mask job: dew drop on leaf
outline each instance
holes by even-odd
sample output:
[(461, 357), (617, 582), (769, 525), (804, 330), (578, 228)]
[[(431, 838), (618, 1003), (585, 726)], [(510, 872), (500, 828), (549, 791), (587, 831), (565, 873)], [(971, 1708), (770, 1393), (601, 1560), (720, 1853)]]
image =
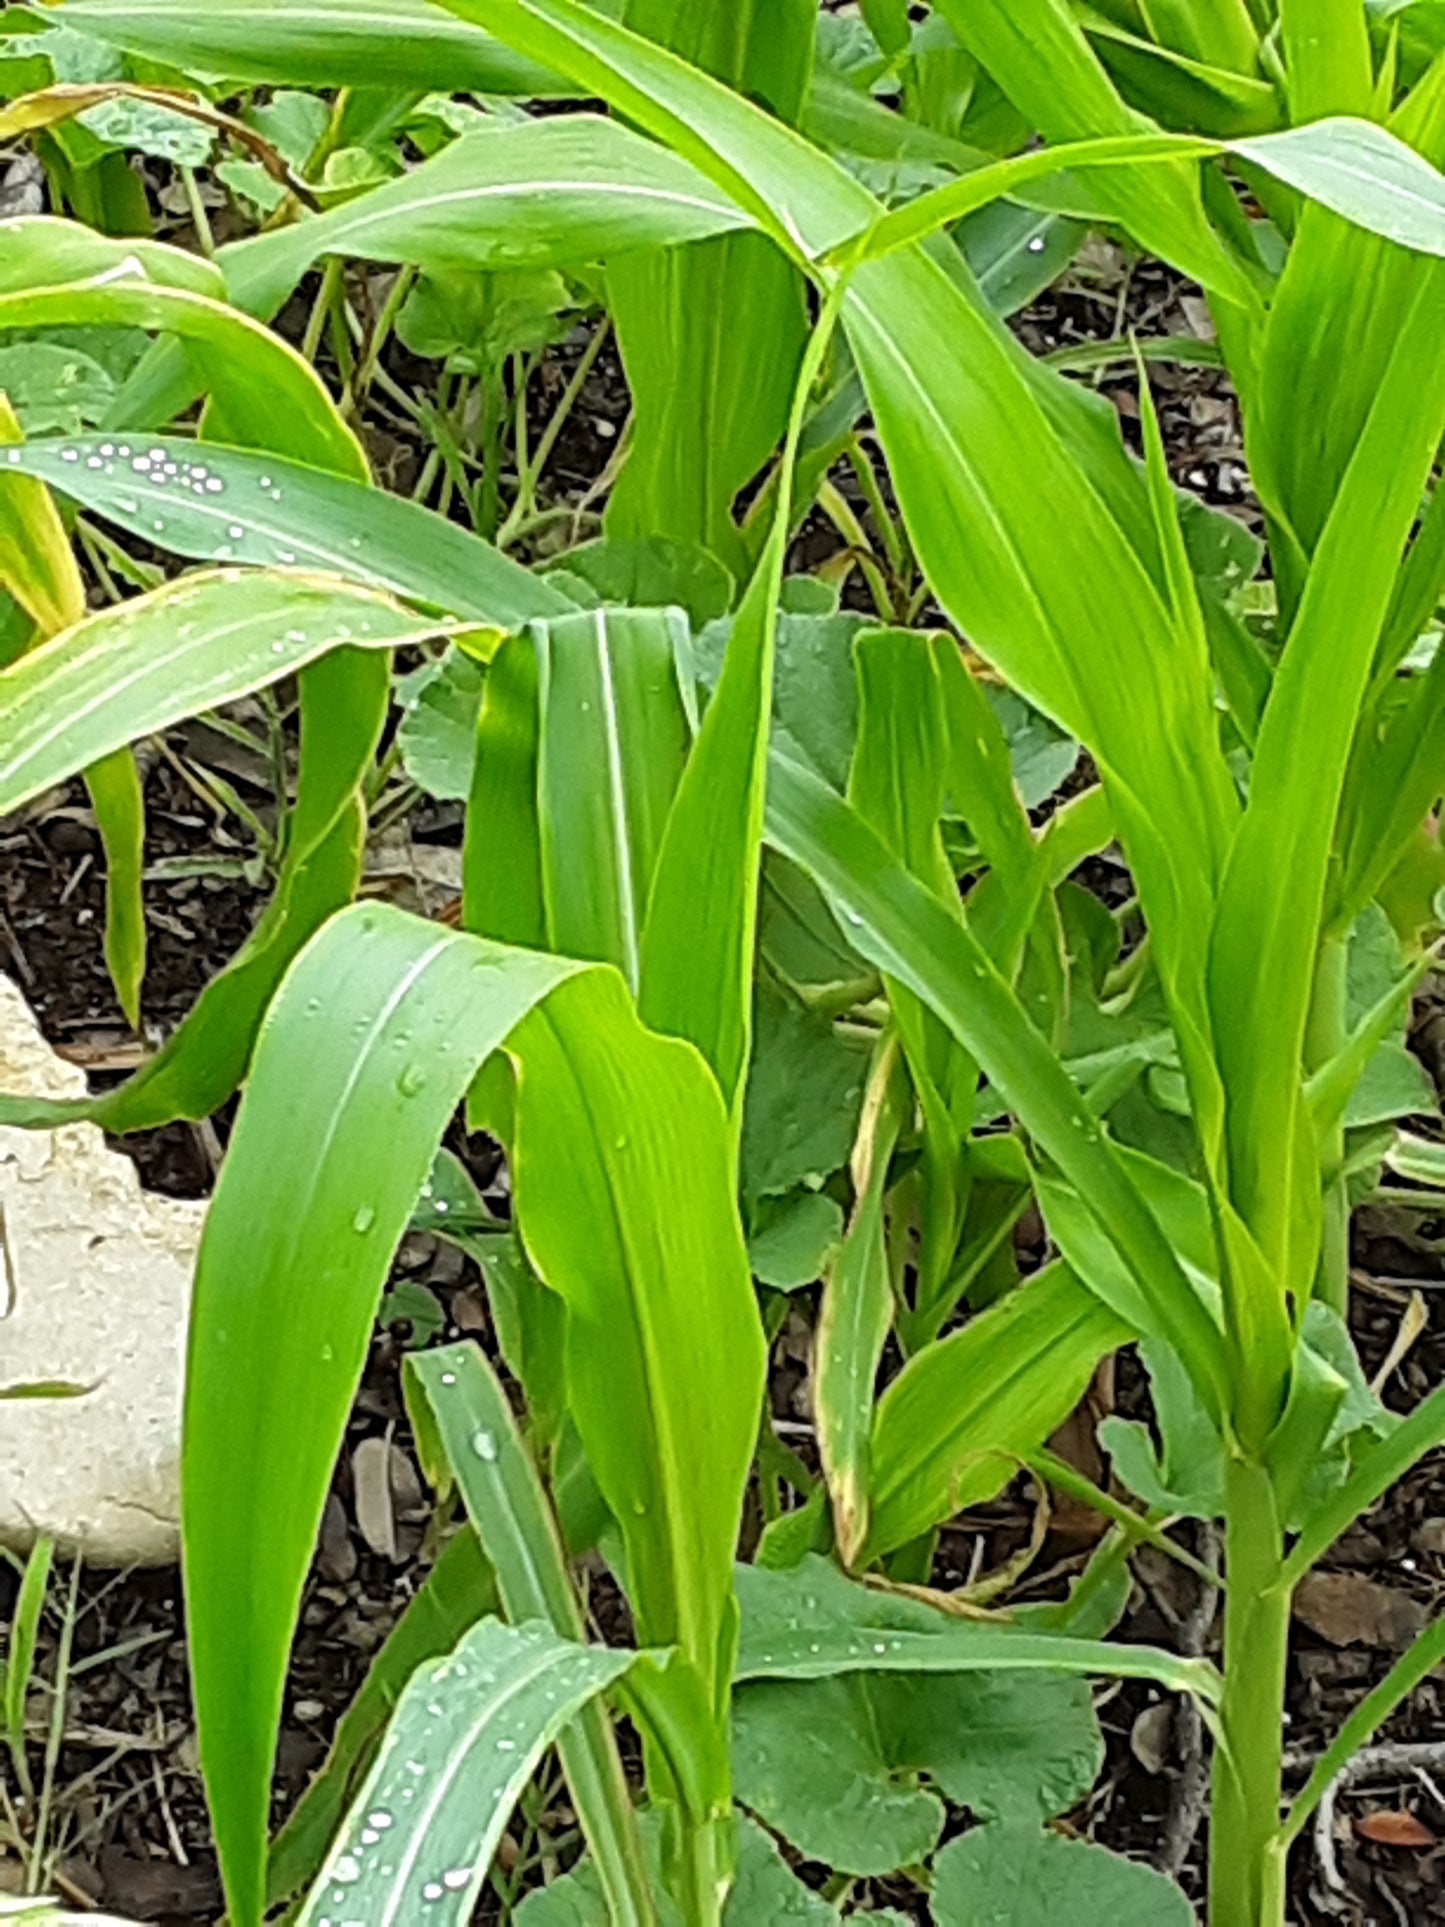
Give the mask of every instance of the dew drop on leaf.
[(498, 1458), (498, 1444), (494, 1433), (485, 1428), (480, 1428), (473, 1435), (471, 1441), (472, 1450), (478, 1458), (487, 1463), (495, 1463)]
[(374, 1224), (376, 1215), (374, 1207), (370, 1205), (362, 1205), (356, 1212), (352, 1221), (353, 1230), (361, 1235), (365, 1235)]

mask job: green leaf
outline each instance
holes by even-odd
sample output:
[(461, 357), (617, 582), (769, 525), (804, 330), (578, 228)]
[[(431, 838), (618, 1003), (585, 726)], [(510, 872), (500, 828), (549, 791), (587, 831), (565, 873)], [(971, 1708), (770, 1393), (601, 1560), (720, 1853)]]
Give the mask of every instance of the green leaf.
[[(478, 1062), (501, 1043), (528, 1006), (579, 966), (530, 954), (507, 953), (381, 907), (344, 911), (302, 955), (272, 1007), (209, 1215), (197, 1265), (183, 1441), (182, 1502), (191, 1652), (202, 1759), (232, 1915), (247, 1927), (260, 1919), (267, 1794), (288, 1646), (332, 1468), (389, 1262), (429, 1171), (437, 1143)], [(309, 1074), (298, 1082), (288, 1068), (301, 1060)], [(291, 1306), (280, 1324), (272, 1308)]]
[(779, 476), (771, 531), (731, 630), (724, 666), (690, 755), (659, 850), (641, 957), (639, 1008), (649, 1026), (690, 1040), (699, 1048), (721, 1087), (735, 1130), (740, 1126), (750, 1044), (751, 994), (778, 603), (789, 542), (793, 475), (807, 402), (833, 332), (838, 305), (830, 298), (811, 336), (798, 380)]
[(26, 434), (74, 433), (105, 418), (115, 397), (115, 384), (105, 367), (78, 348), (66, 348), (53, 341), (26, 341), (0, 348), (0, 389), (8, 398)]
[(397, 695), (404, 713), (396, 738), (405, 770), (420, 789), (438, 800), (465, 801), (471, 790), (476, 754), (477, 729), (485, 672), (481, 663), (454, 645), (438, 660), (425, 664), (398, 682)]
[(851, 1874), (876, 1876), (923, 1861), (936, 1845), (944, 1817), (943, 1801), (917, 1783), (920, 1775), (953, 1802), (984, 1818), (1041, 1819), (1069, 1808), (1089, 1791), (1102, 1760), (1102, 1744), (1087, 1682), (1007, 1673), (922, 1677), (856, 1674), (818, 1681), (757, 1684), (740, 1689), (734, 1706), (732, 1751), (736, 1795), (806, 1857)]
[[(1209, 948), (1209, 990), (1220, 1067), (1229, 1095), (1226, 1142), (1231, 1198), (1285, 1289), (1306, 1298), (1316, 1262), (1318, 1179), (1313, 1126), (1305, 1116), (1299, 1078), (1336, 811), (1375, 644), (1388, 609), (1400, 554), (1431, 467), (1445, 415), (1445, 376), (1428, 349), (1445, 319), (1445, 281), (1426, 289), (1402, 319), (1394, 353), (1329, 518), (1275, 677), (1253, 761), (1248, 807), (1231, 853)], [(1263, 979), (1274, 987), (1267, 1016), (1244, 992)], [(1279, 1369), (1262, 1341), (1252, 1350), (1265, 1371)], [(1240, 1306), (1240, 1331), (1251, 1333), (1251, 1306)]]
[(755, 1277), (763, 1284), (788, 1292), (810, 1284), (820, 1277), (843, 1232), (843, 1209), (833, 1198), (802, 1188), (754, 1212), (755, 1226), (748, 1240), (748, 1257)]
[(911, 1107), (908, 1082), (901, 1063), (896, 1038), (886, 1038), (876, 1055), (850, 1166), (855, 1202), (846, 1237), (829, 1267), (814, 1340), (813, 1401), (819, 1448), (833, 1508), (835, 1532), (842, 1560), (851, 1566), (867, 1537), (870, 1503), (871, 1439), (877, 1371), (895, 1312), (883, 1204), (892, 1154)]
[[(799, 1881), (762, 1828), (739, 1812), (734, 1820), (737, 1854), (735, 1876), (722, 1908), (722, 1927), (790, 1927), (832, 1927), (838, 1916), (830, 1904)], [(518, 1927), (613, 1927), (592, 1861), (586, 1859), (573, 1872), (525, 1896), (515, 1913)], [(648, 1861), (660, 1883), (663, 1850), (661, 1816), (644, 1813), (640, 1821)], [(681, 1927), (681, 1916), (665, 1894), (659, 1912), (660, 1927)]]
[[(180, 336), (200, 381), (212, 396), (207, 430), (218, 439), (269, 447), (280, 454), (364, 478), (365, 459), (312, 366), (278, 336), (197, 286), (146, 278), (148, 266), (174, 276), (169, 249), (147, 252), (110, 242), (104, 268), (96, 262), (86, 280), (50, 281), (60, 265), (50, 222), (40, 217), (15, 222), (7, 238), (6, 272), (0, 274), (0, 331), (81, 325), (133, 327)], [(77, 251), (66, 249), (73, 256), (63, 270), (74, 276), (81, 271)], [(213, 286), (214, 271), (208, 269), (204, 286)]]
[[(635, 1019), (616, 978), (602, 975), (579, 996), (561, 993), (524, 1025), (515, 1043), (521, 1065), (513, 1169), (520, 1229), (540, 1276), (565, 1299), (568, 1403), (595, 1477), (627, 1543), (630, 1599), (645, 1643), (679, 1645), (718, 1705), (728, 1676), (733, 1617), (728, 1578), (764, 1379), (764, 1346), (733, 1194), (727, 1116), (717, 1087), (692, 1047), (647, 1034)], [(694, 1389), (705, 1382), (710, 1393), (700, 1404)]]
[(1037, 1449), (1079, 1402), (1101, 1359), (1129, 1336), (1129, 1330), (1064, 1265), (1054, 1265), (947, 1337), (916, 1352), (879, 1400), (872, 1438), (871, 1520), (863, 1556), (873, 1560), (913, 1539), (966, 1506), (994, 1496), (1015, 1473), (1019, 1458)]
[(488, 1618), (464, 1635), (450, 1655), (422, 1664), (403, 1693), (377, 1758), (341, 1835), (298, 1918), (298, 1927), (314, 1927), (343, 1908), (378, 1927), (418, 1918), (461, 1927), (472, 1918), (486, 1872), (516, 1804), (546, 1750), (582, 1709), (622, 1678), (634, 1662), (634, 1654), (566, 1642), (539, 1624), (513, 1628)]
[(654, 534), (635, 540), (606, 537), (568, 549), (561, 564), (568, 578), (581, 577), (604, 602), (634, 608), (683, 607), (695, 631), (723, 616), (732, 604), (736, 585), (730, 572), (718, 558), (702, 548)]
[(1010, 1624), (1002, 1617), (968, 1619), (941, 1612), (910, 1596), (849, 1581), (830, 1560), (810, 1553), (795, 1567), (782, 1572), (755, 1566), (738, 1566), (734, 1580), (742, 1619), (736, 1666), (736, 1680), (818, 1680), (838, 1674), (938, 1674), (1013, 1671), (1144, 1678), (1198, 1696), (1205, 1706), (1215, 1705), (1221, 1687), (1209, 1662), (1183, 1659), (1146, 1647), (1108, 1644), (1056, 1634), (1038, 1634)]
[(536, 798), (544, 899), (550, 943), (566, 954), (613, 962), (636, 989), (644, 921), (691, 742), (676, 669), (687, 636), (675, 612), (602, 609), (535, 626), (540, 726)]
[(756, 985), (754, 1009), (755, 1040), (746, 1089), (741, 1154), (741, 1189), (749, 1203), (787, 1193), (802, 1183), (815, 1191), (847, 1162), (855, 1134), (867, 1070), (867, 1049), (761, 977)]
[(315, 1877), (362, 1780), (371, 1767), (384, 1730), (405, 1685), (420, 1664), (448, 1652), (471, 1624), (497, 1609), (496, 1584), (473, 1531), (465, 1528), (447, 1541), (430, 1572), (372, 1662), (362, 1686), (342, 1716), (326, 1758), (271, 1845), (267, 1866), (267, 1901), (272, 1906), (289, 1899)]
[(1145, 1341), (1139, 1350), (1149, 1372), (1152, 1402), (1162, 1447), (1157, 1452), (1146, 1424), (1111, 1415), (1098, 1426), (1098, 1443), (1111, 1459), (1114, 1475), (1151, 1509), (1208, 1520), (1216, 1519), (1223, 1513), (1225, 1464), (1222, 1443), (1200, 1407), (1187, 1378), (1168, 1349)]
[[(993, 0), (966, 6), (963, 0), (941, 0), (940, 13), (1030, 123), (1052, 141), (1075, 141), (1092, 136), (1130, 135), (1149, 127), (1119, 96), (1066, 0), (1025, 0), (1021, 6)], [(1248, 301), (1247, 285), (1205, 217), (1197, 176), (1184, 160), (1155, 168), (1132, 168), (1089, 184), (1102, 207), (1119, 220), (1149, 249), (1235, 301)]]
[(1181, 1889), (1148, 1867), (1087, 1842), (1066, 1839), (1018, 1821), (976, 1828), (949, 1844), (935, 1862), (932, 1908), (938, 1927), (1050, 1927), (1063, 1915), (1091, 1922), (1111, 1922), (1116, 1927), (1193, 1927), (1195, 1915)]
[[(456, 1482), (494, 1570), (507, 1616), (513, 1624), (544, 1619), (561, 1638), (584, 1641), (585, 1628), (551, 1510), (504, 1393), (477, 1346), (461, 1343), (408, 1360), (408, 1391), (417, 1387), (427, 1403), (429, 1424), (416, 1427), (421, 1440), (433, 1428), (447, 1468)], [(579, 1711), (572, 1730), (560, 1736), (557, 1744), (573, 1801), (605, 1889), (612, 1919), (622, 1927), (638, 1927), (655, 1919), (627, 1784), (606, 1711), (593, 1703)], [(434, 1485), (442, 1486), (441, 1468), (426, 1467)]]
[(353, 580), (488, 626), (511, 630), (532, 619), (565, 613), (570, 601), (480, 539), (443, 517), (365, 483), (276, 456), (163, 436), (130, 439), (109, 435), (27, 443), (4, 451), (1, 461), (18, 472), (35, 476), (149, 544), (195, 560), (304, 568)]
[(134, 757), (128, 749), (120, 749), (90, 765), (83, 774), (104, 849), (106, 869), (106, 920), (104, 949), (107, 966), (119, 1003), (133, 1029), (140, 1028), (140, 994), (145, 965), (146, 933), (142, 895), (145, 814), (141, 783)]
[(9, 1124), (47, 1127), (85, 1119), (117, 1132), (145, 1129), (179, 1118), (206, 1118), (232, 1095), (245, 1072), (261, 1015), (290, 961), (324, 920), (352, 899), (359, 882), (365, 822), (360, 790), (369, 776), (388, 707), (388, 677), (385, 656), (344, 649), (312, 665), (300, 677), (301, 734), (297, 790), (283, 866), (270, 903), (242, 949), (208, 984), (190, 1013), (141, 1069), (115, 1089), (78, 1100), (0, 1099), (0, 1116)]
[(26, 1795), (34, 1794), (26, 1751), (25, 1720), (26, 1695), (30, 1687), (39, 1625), (45, 1602), (54, 1548), (53, 1541), (41, 1535), (35, 1542), (26, 1561), (11, 1618), (3, 1684), (5, 1730), (15, 1772)]
[(587, 263), (641, 248), (668, 247), (750, 225), (747, 216), (683, 160), (608, 119), (570, 114), (487, 127), (460, 138), (424, 164), (319, 216), (231, 245), (220, 258), (233, 300), (249, 314), (270, 318), (305, 274), (326, 255), (411, 264), (433, 271), (513, 269)]
[(8, 748), (0, 786), (0, 814), (5, 814), (99, 759), (198, 712), (266, 687), (338, 648), (381, 650), (420, 642), (437, 633), (438, 623), (418, 617), (383, 595), (323, 577), (229, 570), (195, 574), (88, 618), (0, 673), (0, 734)]
[(556, 89), (556, 79), (482, 34), (451, 24), (424, 0), (311, 0), (302, 8), (287, 0), (208, 0), (204, 14), (180, 0), (67, 0), (65, 18), (68, 28), (182, 70), (242, 80), (316, 87), (375, 87), (381, 73), (394, 88), (424, 92), (435, 89), (530, 95)]
[(1222, 1408), (1225, 1382), (1221, 1332), (1193, 1292), (1167, 1239), (1050, 1048), (1028, 1022), (1012, 991), (968, 932), (937, 899), (897, 864), (858, 816), (815, 779), (775, 758), (769, 767), (768, 840), (810, 871), (836, 908), (859, 951), (922, 997), (970, 1052), (1025, 1126), (1080, 1191), (1126, 1255), (1151, 1327), (1168, 1334), (1211, 1409)]
[(1353, 114), (1370, 118), (1374, 96), (1374, 70), (1365, 10), (1356, 0), (1280, 0), (1279, 27), (1284, 53), (1291, 118), (1297, 123), (1313, 122), (1331, 114)]

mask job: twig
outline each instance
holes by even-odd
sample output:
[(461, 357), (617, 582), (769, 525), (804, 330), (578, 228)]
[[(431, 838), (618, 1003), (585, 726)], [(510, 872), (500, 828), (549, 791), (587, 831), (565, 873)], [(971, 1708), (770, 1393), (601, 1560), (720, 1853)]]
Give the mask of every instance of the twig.
[[(1158, 1870), (1172, 1878), (1179, 1875), (1191, 1850), (1208, 1803), (1209, 1769), (1203, 1746), (1203, 1726), (1198, 1706), (1192, 1695), (1181, 1696), (1176, 1711), (1175, 1736), (1182, 1763), (1172, 1789), (1164, 1840), (1154, 1863)], [(1194, 1606), (1179, 1624), (1180, 1653), (1189, 1658), (1202, 1658), (1215, 1618), (1219, 1593), (1217, 1587), (1201, 1579)], [(1207, 1522), (1200, 1527), (1198, 1552), (1203, 1567), (1216, 1568), (1219, 1550), (1216, 1529)]]
[[(1357, 1782), (1381, 1774), (1411, 1774), (1421, 1781), (1438, 1804), (1445, 1804), (1429, 1775), (1432, 1770), (1445, 1773), (1445, 1740), (1424, 1742), (1385, 1742), (1361, 1749), (1341, 1768), (1321, 1794), (1314, 1820), (1313, 1833), (1315, 1851), (1326, 1885), (1336, 1893), (1345, 1891), (1346, 1883), (1340, 1874), (1334, 1848), (1334, 1823), (1337, 1798)], [(1287, 1754), (1285, 1765), (1299, 1770), (1311, 1764), (1307, 1755)]]

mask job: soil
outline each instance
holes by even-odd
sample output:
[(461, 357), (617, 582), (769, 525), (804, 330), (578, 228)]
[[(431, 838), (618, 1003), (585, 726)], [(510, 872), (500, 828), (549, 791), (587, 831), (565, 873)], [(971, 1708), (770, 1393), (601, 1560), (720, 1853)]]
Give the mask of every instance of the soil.
[[(74, 1902), (177, 1926), (216, 1919), (220, 1896), (196, 1761), (177, 1574), (65, 1571), (42, 1624), (37, 1677), (53, 1678), (67, 1595), (73, 1597), (73, 1656), (51, 1822), (56, 1884)], [(411, 1455), (398, 1366), (416, 1333), (405, 1319), (378, 1328), (340, 1461), (293, 1658), (275, 1792), (279, 1820), (323, 1759), (331, 1732), (423, 1572), (427, 1506)], [(1445, 1590), (1445, 1465), (1428, 1460), (1337, 1546), (1295, 1632), (1287, 1714), (1295, 1782)], [(0, 828), (0, 964), (20, 980), (52, 1042), (106, 1084), (132, 1068), (141, 1049), (117, 1007), (101, 960), (102, 886), (98, 841), (78, 786)], [(150, 1041), (169, 1030), (247, 933), (266, 896), (246, 832), (198, 799), (186, 767), (222, 767), (264, 822), (271, 794), (255, 769), (237, 768), (214, 731), (174, 731), (147, 769), (150, 949), (145, 1006)], [(1301, 1842), (1292, 1857), (1290, 1919), (1300, 1927), (1445, 1919), (1445, 1740), (1439, 1772), (1380, 1771), (1340, 1796), (1332, 1843)], [(1205, 1744), (1181, 1707), (1132, 1682), (1098, 1692), (1108, 1763), (1073, 1828), (1144, 1859), (1166, 1859), (1198, 1900), (1208, 1839), (1198, 1799)], [(1418, 1289), (1425, 1325), (1384, 1389), (1402, 1410), (1444, 1379), (1445, 1224), (1359, 1213), (1352, 1320), (1367, 1373), (1386, 1363)], [(1017, 324), (1038, 353), (1137, 333), (1199, 335), (1199, 297), (1161, 269), (1099, 246)], [(1217, 369), (1156, 363), (1150, 371), (1175, 479), (1207, 500), (1254, 521), (1233, 401)], [(610, 344), (598, 358), (548, 472), (548, 501), (584, 515), (627, 415), (622, 371)], [(1213, 1605), (1180, 1567), (1143, 1554), (1122, 1636), (1184, 1650), (1218, 1653)], [(469, 1334), (489, 1342), (484, 1295), (471, 1262), (426, 1236), (407, 1237), (393, 1279), (424, 1288), (437, 1305), (437, 1342)], [(953, 1524), (940, 1546), (939, 1584), (1002, 1565), (1030, 1537), (1034, 1495), (1023, 1487)], [(175, 1195), (206, 1195), (225, 1141), (226, 1117), (126, 1139), (148, 1185)], [(357, 1446), (390, 1441), (398, 1516), (395, 1557), (371, 1549), (357, 1525), (352, 1466)], [(1098, 1522), (1061, 1510), (1018, 1597), (1056, 1595), (1086, 1559)], [(572, 1822), (554, 1777), (509, 1837), (504, 1860), (518, 1871), (561, 1850)], [(379, 472), (409, 493), (425, 462), (414, 422), (378, 401), (366, 431)], [(1441, 1686), (1428, 1680), (1378, 1737), (1441, 1741)], [(774, 1412), (796, 1423), (803, 1377), (798, 1329), (786, 1326), (774, 1349)], [(531, 386), (536, 432), (588, 339), (581, 329), (551, 355)], [(1445, 1090), (1445, 991), (1421, 997), (1414, 1042)], [(423, 806), (402, 833), (444, 851), (458, 843), (458, 812)], [(458, 1141), (495, 1206), (505, 1208), (505, 1175), (489, 1145)], [(1099, 381), (1132, 436), (1140, 412), (1134, 374), (1111, 369)], [(1144, 1410), (1140, 1376), (1126, 1357), (1100, 1395), (1125, 1412)], [(393, 350), (387, 370), (405, 392), (434, 380), (434, 369)], [(923, 1919), (915, 1891), (899, 1882), (873, 1884), (871, 1899)], [(625, 1633), (621, 1604), (600, 1587), (593, 1608), (605, 1631)], [(830, 539), (817, 523), (805, 531), (799, 554), (812, 562)], [(0, 1572), (0, 1621), (8, 1623), (15, 1580)], [(477, 1919), (507, 1917), (490, 1895)], [(1207, 1559), (1218, 1551), (1201, 1531), (1194, 1550)], [(19, 1863), (0, 1858), (0, 1886)]]

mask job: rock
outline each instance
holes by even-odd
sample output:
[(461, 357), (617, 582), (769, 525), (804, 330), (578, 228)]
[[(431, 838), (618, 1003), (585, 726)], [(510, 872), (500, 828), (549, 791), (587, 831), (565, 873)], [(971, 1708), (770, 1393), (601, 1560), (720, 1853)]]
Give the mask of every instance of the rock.
[[(41, 1532), (99, 1565), (164, 1564), (177, 1557), (180, 1420), (186, 1332), (192, 1273), (206, 1207), (144, 1193), (131, 1160), (106, 1148), (100, 1129), (81, 1123), (48, 1133), (0, 1128), (0, 1390), (48, 1381), (88, 1387), (82, 1396), (0, 1400), (0, 1540), (22, 1550)], [(0, 974), (0, 1090), (49, 1097), (84, 1095), (85, 1076), (51, 1052), (16, 986)]]

